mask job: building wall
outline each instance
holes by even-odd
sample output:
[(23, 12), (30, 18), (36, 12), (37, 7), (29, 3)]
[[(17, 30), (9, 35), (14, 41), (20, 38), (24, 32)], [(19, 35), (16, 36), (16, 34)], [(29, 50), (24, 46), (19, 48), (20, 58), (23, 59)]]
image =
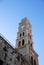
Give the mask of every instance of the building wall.
[[(24, 63), (25, 65), (30, 65), (25, 61), (24, 57), (21, 56), (19, 52), (15, 52), (16, 51), (16, 49), (12, 48), (9, 44), (3, 37), (0, 36), (0, 60), (3, 61), (3, 65), (23, 65)], [(18, 57), (20, 57), (18, 58)], [(17, 50), (18, 50), (18, 49)]]

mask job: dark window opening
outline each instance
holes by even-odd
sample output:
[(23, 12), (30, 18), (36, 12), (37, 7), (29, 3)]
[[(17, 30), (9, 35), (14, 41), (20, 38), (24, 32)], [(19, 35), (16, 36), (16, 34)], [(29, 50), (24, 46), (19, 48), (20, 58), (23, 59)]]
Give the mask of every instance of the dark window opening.
[(29, 32), (28, 35), (29, 36), (30, 36)]
[(30, 44), (30, 41), (28, 41), (28, 44)]
[(18, 62), (20, 59), (20, 57), (18, 55), (17, 58)]
[(22, 45), (24, 45), (24, 38), (22, 41)]
[(7, 54), (8, 53), (5, 53), (4, 60), (6, 60)]
[(8, 62), (7, 65), (10, 65)]
[(21, 41), (19, 41), (18, 46), (19, 48), (21, 44)]
[(6, 47), (6, 45), (3, 49), (5, 52), (8, 51)]
[(10, 58), (10, 61), (12, 61), (12, 58)]
[(34, 59), (34, 65), (36, 65), (36, 61)]
[(3, 65), (4, 63), (1, 59), (0, 61), (0, 65)]
[(7, 65), (9, 65), (8, 62)]
[(31, 65), (33, 65), (33, 57), (31, 55)]
[(21, 38), (21, 33), (20, 36)]
[(24, 59), (22, 57), (21, 59), (24, 64)]
[(23, 31), (23, 35), (24, 37), (24, 33)]
[(32, 44), (31, 42), (31, 46), (32, 48)]

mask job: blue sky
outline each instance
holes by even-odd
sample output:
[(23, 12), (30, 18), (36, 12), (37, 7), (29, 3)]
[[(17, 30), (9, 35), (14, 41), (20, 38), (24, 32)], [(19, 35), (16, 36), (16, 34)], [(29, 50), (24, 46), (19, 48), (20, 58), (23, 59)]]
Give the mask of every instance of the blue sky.
[(0, 0), (0, 33), (4, 35), (6, 39), (8, 39), (11, 43), (11, 44), (15, 45), (16, 41), (17, 34), (18, 28), (18, 24), (21, 20), (22, 18), (27, 17), (30, 21), (30, 22), (32, 25), (32, 31), (34, 46), (34, 48), (39, 55), (39, 65), (44, 65), (44, 0)]

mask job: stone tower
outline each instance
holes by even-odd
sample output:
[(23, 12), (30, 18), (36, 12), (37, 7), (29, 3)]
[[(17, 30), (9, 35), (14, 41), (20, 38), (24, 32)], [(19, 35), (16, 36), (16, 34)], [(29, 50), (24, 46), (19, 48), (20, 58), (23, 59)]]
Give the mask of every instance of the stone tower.
[(33, 44), (32, 37), (32, 29), (31, 31), (32, 25), (28, 22), (30, 21), (26, 18), (25, 18), (21, 20), (21, 23), (19, 23), (19, 28), (17, 29), (19, 29), (17, 37), (17, 41), (16, 45), (17, 43), (16, 47), (21, 47), (27, 44), (29, 44), (31, 48), (33, 48)]
[(31, 65), (39, 65), (38, 62), (38, 55), (35, 51), (33, 47), (32, 32), (32, 25), (31, 25), (29, 20), (25, 17), (25, 19), (24, 17), (21, 21), (21, 23), (19, 23), (18, 33), (17, 34), (16, 47), (18, 49), (19, 53), (21, 53), (29, 63)]

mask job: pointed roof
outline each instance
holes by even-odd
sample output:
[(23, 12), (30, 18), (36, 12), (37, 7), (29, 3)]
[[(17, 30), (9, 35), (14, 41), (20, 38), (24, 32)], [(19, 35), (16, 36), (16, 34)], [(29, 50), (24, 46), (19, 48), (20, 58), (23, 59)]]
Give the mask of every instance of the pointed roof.
[(28, 22), (29, 24), (29, 21), (27, 17), (25, 17), (20, 21), (23, 22)]
[(31, 25), (30, 22), (30, 20), (26, 17), (25, 17), (21, 20), (20, 24), (24, 23), (28, 24), (27, 23)]

